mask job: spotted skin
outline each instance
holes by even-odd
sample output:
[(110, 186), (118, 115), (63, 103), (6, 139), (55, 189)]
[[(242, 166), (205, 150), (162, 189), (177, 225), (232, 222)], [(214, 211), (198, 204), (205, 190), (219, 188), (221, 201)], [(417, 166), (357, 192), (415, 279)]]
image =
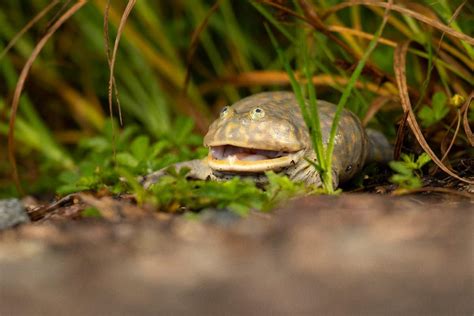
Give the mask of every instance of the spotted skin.
[[(261, 93), (241, 100), (237, 102), (229, 108), (229, 112), (226, 116), (222, 116), (211, 124), (209, 130), (204, 139), (204, 145), (209, 147), (226, 144), (232, 144), (237, 146), (248, 147), (271, 150), (292, 151), (307, 147), (309, 142), (309, 138), (304, 121), (302, 118), (298, 107), (292, 106), (292, 94), (285, 92), (274, 92), (270, 93)], [(249, 112), (257, 108), (263, 110), (266, 114), (260, 119), (254, 120), (250, 117)]]
[[(309, 134), (296, 99), (292, 92), (264, 92), (247, 97), (224, 109), (219, 118), (212, 123), (204, 139), (204, 145), (208, 147), (224, 145), (232, 145), (241, 147), (288, 152), (304, 152), (303, 157), (289, 166), (275, 171), (286, 174), (290, 179), (320, 186), (321, 182), (320, 176), (316, 170), (307, 160), (316, 161), (316, 157), (312, 147)], [(333, 177), (335, 186), (342, 182), (346, 181), (360, 171), (365, 163), (371, 161), (386, 162), (392, 159), (391, 147), (385, 137), (379, 132), (371, 130), (365, 131), (358, 117), (348, 110), (343, 111), (336, 135), (333, 156)], [(191, 170), (188, 176), (192, 178), (212, 180), (226, 180), (230, 177), (236, 175), (247, 177), (260, 181), (264, 178), (261, 173), (225, 173), (215, 171), (209, 166), (207, 158), (180, 163), (175, 165), (177, 169), (188, 166)], [(336, 106), (326, 101), (318, 100), (318, 104), (322, 133), (323, 143), (327, 144)], [(143, 182), (146, 187), (157, 181), (166, 171), (161, 170), (145, 177)]]

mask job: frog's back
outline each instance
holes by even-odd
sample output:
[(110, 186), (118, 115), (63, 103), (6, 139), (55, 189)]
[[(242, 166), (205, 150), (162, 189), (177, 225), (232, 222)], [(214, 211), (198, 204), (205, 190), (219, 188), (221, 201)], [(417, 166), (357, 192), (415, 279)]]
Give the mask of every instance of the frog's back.
[[(370, 160), (383, 161), (389, 160), (391, 155), (391, 148), (384, 136), (379, 133), (375, 132), (369, 134), (374, 136), (374, 140), (370, 139), (357, 116), (349, 110), (344, 109), (341, 116), (336, 135), (333, 156), (333, 168), (338, 177), (340, 183), (349, 179), (356, 173), (361, 170), (366, 161)], [(267, 104), (270, 108), (268, 110), (292, 121), (291, 123), (299, 129), (298, 133), (306, 143), (307, 150), (305, 157), (314, 161), (316, 160), (315, 154), (310, 139), (309, 133), (301, 113), (299, 105), (294, 94), (290, 92), (267, 92), (255, 95), (249, 98), (243, 99), (243, 106), (254, 106), (257, 104)], [(322, 135), (324, 144), (327, 145), (332, 125), (336, 110), (336, 105), (323, 100), (318, 100), (317, 105), (319, 113)], [(307, 177), (320, 177), (316, 174), (311, 173), (307, 170), (315, 168), (304, 162), (292, 168), (290, 168), (287, 173), (292, 178), (309, 182)], [(237, 108), (241, 105), (237, 103)], [(315, 183), (320, 180), (314, 180)]]

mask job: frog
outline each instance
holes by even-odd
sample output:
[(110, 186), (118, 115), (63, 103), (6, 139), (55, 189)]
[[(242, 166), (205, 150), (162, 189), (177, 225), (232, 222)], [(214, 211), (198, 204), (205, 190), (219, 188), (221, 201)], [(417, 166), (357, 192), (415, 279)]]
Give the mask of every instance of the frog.
[[(322, 187), (322, 176), (313, 163), (318, 163), (308, 128), (303, 117), (298, 101), (294, 93), (287, 91), (273, 91), (254, 94), (244, 98), (231, 105), (223, 107), (218, 117), (210, 126), (203, 142), (209, 150), (205, 158), (176, 163), (172, 167), (179, 171), (183, 168), (188, 169), (187, 178), (191, 179), (215, 181), (224, 181), (237, 177), (249, 179), (259, 183), (266, 183), (266, 172), (270, 171), (287, 176), (294, 181), (318, 187)], [(337, 128), (332, 159), (333, 186), (336, 187), (352, 178), (369, 162), (386, 163), (392, 159), (392, 149), (386, 137), (379, 131), (364, 128), (359, 118), (348, 109), (343, 109)], [(327, 146), (332, 124), (336, 111), (336, 105), (323, 100), (317, 100), (323, 144)], [(157, 182), (159, 178), (167, 174), (170, 169), (167, 167), (140, 178), (145, 189)]]

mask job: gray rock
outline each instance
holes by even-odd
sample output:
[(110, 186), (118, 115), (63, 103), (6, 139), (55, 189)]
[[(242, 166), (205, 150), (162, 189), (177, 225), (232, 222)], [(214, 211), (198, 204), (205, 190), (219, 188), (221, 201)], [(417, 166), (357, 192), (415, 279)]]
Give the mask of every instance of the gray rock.
[(18, 199), (8, 199), (4, 200), (0, 200), (0, 231), (14, 226), (23, 223), (29, 222), (29, 218), (26, 212), (21, 203)]

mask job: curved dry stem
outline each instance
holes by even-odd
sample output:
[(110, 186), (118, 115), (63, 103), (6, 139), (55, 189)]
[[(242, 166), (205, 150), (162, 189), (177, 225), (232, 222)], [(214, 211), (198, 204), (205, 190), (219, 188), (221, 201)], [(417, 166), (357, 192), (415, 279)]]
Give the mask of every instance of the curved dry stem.
[[(121, 125), (123, 124), (120, 104), (118, 100), (118, 92), (117, 87), (115, 83), (115, 79), (114, 74), (115, 64), (118, 48), (125, 24), (137, 0), (129, 0), (120, 21), (111, 57), (110, 55), (110, 50), (108, 47), (108, 28), (103, 30), (107, 36), (106, 41), (107, 45), (106, 50), (108, 58), (110, 71), (109, 79), (108, 92), (108, 98), (109, 108), (111, 119), (113, 118), (112, 90), (115, 86), (115, 95), (116, 95), (119, 114), (119, 120)], [(107, 24), (107, 20), (108, 14), (104, 15), (104, 25)], [(110, 7), (110, 3), (107, 1), (106, 10), (106, 14)]]
[[(447, 43), (442, 41), (439, 38), (437, 41), (437, 45), (441, 45), (441, 48), (452, 55), (460, 60), (467, 66), (472, 69), (474, 66), (474, 62), (467, 57), (466, 55)], [(332, 32), (342, 33), (346, 33), (365, 39), (370, 40), (373, 38), (373, 34), (368, 33), (355, 29), (337, 25), (329, 25), (328, 30)], [(398, 43), (386, 38), (379, 38), (379, 43), (395, 48)], [(420, 55), (420, 51), (410, 48), (409, 47), (409, 51), (415, 54)]]
[[(107, 0), (104, 11), (104, 21), (103, 25), (104, 33), (104, 39), (105, 49), (107, 60), (109, 67), (109, 71), (111, 67), (112, 61), (109, 40), (110, 42), (109, 29), (109, 20), (110, 4), (110, 0)], [(112, 74), (113, 85), (115, 97), (119, 114), (119, 119), (120, 125), (124, 125), (123, 124), (119, 94), (114, 74)], [(111, 119), (113, 119), (113, 108), (111, 103), (109, 103), (109, 114)], [(111, 100), (112, 96), (112, 91), (109, 87), (108, 96)], [(114, 144), (113, 148), (114, 158), (115, 156), (115, 146)], [(112, 132), (113, 136), (113, 143), (115, 144), (114, 133)], [(112, 126), (112, 131), (114, 130), (113, 124)]]
[(59, 28), (67, 20), (84, 5), (87, 3), (87, 0), (77, 0), (79, 1), (70, 8), (54, 23), (37, 44), (25, 64), (20, 74), (13, 96), (9, 123), (8, 142), (8, 155), (10, 163), (12, 167), (13, 179), (20, 194), (24, 193), (20, 182), (15, 155), (15, 147), (14, 136), (16, 116), (18, 110), (20, 97), (26, 80), (33, 63), (49, 39)]
[(474, 97), (474, 91), (471, 91), (471, 92), (468, 98), (463, 106), (464, 115), (463, 116), (463, 125), (466, 135), (471, 146), (474, 147), (474, 136), (469, 124), (468, 116), (468, 112), (470, 107), (470, 105)]
[[(322, 24), (326, 31), (354, 35), (358, 37), (370, 40), (373, 38), (373, 35), (353, 28), (348, 28), (343, 26), (335, 25), (324, 26), (324, 25), (321, 21), (325, 19), (330, 15), (329, 12), (334, 13), (343, 8), (350, 6), (346, 3), (342, 3), (342, 4), (334, 6), (325, 13), (322, 18), (317, 21), (319, 21), (318, 28)], [(460, 60), (471, 69), (474, 67), (474, 64), (471, 59), (462, 52), (445, 42), (443, 42), (441, 38), (436, 45), (441, 45), (442, 48)], [(308, 18), (299, 14), (292, 10), (280, 4), (267, 0), (262, 0), (261, 2), (293, 16), (314, 27), (314, 23)], [(396, 48), (397, 43), (394, 41), (381, 37), (379, 43)], [(463, 2), (456, 10), (450, 20), (451, 21), (456, 18), (464, 4)], [(413, 49), (408, 50), (420, 56), (420, 52)], [(444, 66), (451, 70), (451, 67), (444, 62)], [(467, 78), (468, 82), (472, 82), (472, 78)], [(438, 20), (432, 20), (434, 21), (441, 24)], [(444, 37), (445, 32), (443, 34)]]
[(394, 70), (403, 109), (407, 116), (407, 121), (418, 142), (424, 150), (439, 167), (445, 172), (451, 176), (459, 180), (470, 184), (474, 184), (474, 181), (463, 178), (450, 170), (445, 165), (436, 155), (431, 148), (424, 137), (419, 125), (418, 124), (409, 98), (406, 77), (406, 56), (410, 40), (397, 45), (395, 50), (394, 59)]
[[(459, 32), (444, 24), (440, 22), (416, 12), (403, 7), (398, 5), (391, 6), (391, 10), (398, 12), (416, 19), (422, 22), (440, 30), (448, 34), (461, 40), (463, 40), (472, 45), (474, 45), (474, 38), (467, 35), (463, 33)], [(353, 6), (358, 5), (376, 6), (385, 8), (389, 5), (388, 3), (368, 0), (352, 0), (352, 1), (339, 4), (332, 7), (325, 12), (322, 16), (323, 21), (329, 16), (342, 9)]]

